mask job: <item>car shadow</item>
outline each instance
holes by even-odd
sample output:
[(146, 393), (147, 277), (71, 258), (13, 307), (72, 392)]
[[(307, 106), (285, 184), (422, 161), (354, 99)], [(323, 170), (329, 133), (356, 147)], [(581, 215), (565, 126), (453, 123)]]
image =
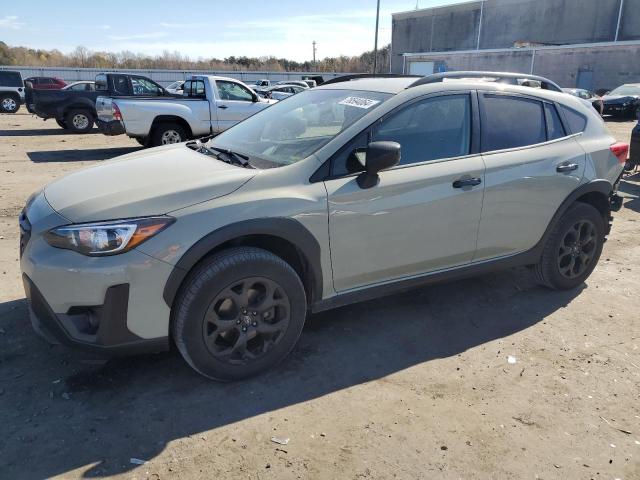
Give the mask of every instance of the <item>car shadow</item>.
[(640, 213), (640, 172), (623, 177), (620, 182), (617, 190), (624, 195), (627, 199), (623, 204), (624, 207)]
[(0, 130), (0, 137), (25, 136), (41, 136), (64, 135), (91, 135), (101, 133), (97, 128), (93, 128), (91, 131), (84, 134), (78, 134), (66, 130), (61, 128), (44, 128), (42, 129), (26, 129), (4, 130)]
[[(0, 377), (7, 392), (0, 397), (0, 421), (6, 433), (0, 437), (1, 471), (9, 478), (48, 478), (75, 470), (87, 478), (115, 475), (137, 468), (128, 462), (131, 457), (152, 460), (174, 440), (205, 432), (208, 438), (215, 438), (217, 428), (375, 380), (435, 359), (448, 357), (529, 328), (570, 303), (586, 286), (572, 291), (556, 292), (537, 286), (528, 270), (523, 268), (415, 290), (310, 316), (297, 347), (280, 366), (258, 377), (234, 383), (218, 383), (203, 378), (190, 369), (176, 352), (111, 360), (101, 365), (82, 365), (75, 354), (63, 347), (46, 345), (31, 332), (25, 303), (21, 300), (0, 305), (0, 324), (6, 333), (0, 337)], [(426, 390), (438, 387), (423, 384)], [(225, 440), (216, 438), (218, 445)], [(1, 313), (12, 308), (8, 315)]]
[(68, 162), (83, 161), (91, 161), (106, 160), (142, 149), (144, 147), (118, 147), (116, 148), (80, 149), (43, 151), (27, 152), (27, 155), (32, 162), (37, 163)]

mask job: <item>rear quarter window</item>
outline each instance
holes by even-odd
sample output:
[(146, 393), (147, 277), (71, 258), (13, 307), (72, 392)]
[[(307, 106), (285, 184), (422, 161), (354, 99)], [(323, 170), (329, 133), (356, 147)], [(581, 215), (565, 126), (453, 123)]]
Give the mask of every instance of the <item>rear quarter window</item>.
[(563, 113), (567, 123), (570, 133), (575, 134), (583, 132), (585, 129), (587, 124), (587, 120), (585, 116), (578, 112), (568, 107), (561, 105), (561, 109)]
[(11, 87), (22, 87), (22, 80), (21, 76), (19, 72), (14, 72), (0, 71), (0, 86)]

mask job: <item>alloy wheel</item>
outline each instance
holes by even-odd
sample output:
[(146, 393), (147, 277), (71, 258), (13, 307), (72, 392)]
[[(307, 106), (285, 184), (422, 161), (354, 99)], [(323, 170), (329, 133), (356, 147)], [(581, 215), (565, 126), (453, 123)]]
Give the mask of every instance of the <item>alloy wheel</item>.
[(89, 119), (85, 114), (81, 114), (79, 113), (74, 115), (72, 119), (72, 123), (75, 129), (79, 130), (83, 130), (87, 128), (89, 125)]
[(11, 112), (17, 109), (17, 102), (12, 98), (4, 98), (2, 101), (2, 107), (4, 111)]
[(209, 352), (220, 361), (231, 364), (242, 365), (263, 357), (283, 338), (290, 321), (291, 307), (289, 299), (285, 291), (276, 281), (263, 277), (253, 277), (237, 281), (223, 289), (210, 304), (203, 323), (203, 333), (205, 344)]
[(581, 275), (589, 266), (596, 252), (597, 240), (597, 231), (595, 226), (590, 220), (582, 220), (571, 226), (564, 236), (560, 245), (557, 259), (559, 271), (564, 277), (572, 279)]

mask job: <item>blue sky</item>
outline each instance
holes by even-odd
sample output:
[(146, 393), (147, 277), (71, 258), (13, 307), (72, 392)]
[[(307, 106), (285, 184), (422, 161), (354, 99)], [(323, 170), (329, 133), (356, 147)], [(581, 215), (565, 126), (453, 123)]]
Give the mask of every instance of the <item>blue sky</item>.
[[(163, 1), (137, 0), (133, 1), (111, 0), (107, 2), (91, 1), (74, 2), (43, 0), (31, 0), (27, 2), (5, 2), (0, 15), (0, 39), (9, 45), (70, 51), (80, 44), (93, 50), (114, 51), (130, 50), (134, 52), (154, 55), (166, 50), (179, 52), (190, 57), (265, 56), (271, 55), (301, 61), (311, 59), (312, 53), (311, 41), (316, 40), (318, 58), (343, 54), (356, 55), (373, 48), (376, 0), (278, 0), (274, 1), (262, 0), (211, 0)], [(380, 36), (379, 45), (390, 43), (391, 13), (415, 9), (416, 0), (381, 0)], [(457, 0), (418, 0), (420, 8), (453, 3)]]

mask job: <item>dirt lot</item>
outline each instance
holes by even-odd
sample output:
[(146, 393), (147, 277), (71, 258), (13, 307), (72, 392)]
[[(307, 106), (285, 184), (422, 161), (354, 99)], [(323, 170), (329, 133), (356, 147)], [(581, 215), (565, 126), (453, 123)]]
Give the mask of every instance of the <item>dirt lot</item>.
[[(66, 134), (55, 125), (24, 113), (0, 118), (0, 478), (91, 477), (138, 478), (360, 479), (469, 478), (516, 479), (640, 479), (640, 206), (640, 174), (623, 180), (621, 190), (628, 199), (618, 214), (598, 268), (585, 286), (573, 292), (552, 292), (535, 285), (526, 268), (433, 287), (311, 316), (296, 350), (282, 366), (258, 378), (235, 384), (215, 384), (192, 372), (175, 352), (97, 364), (94, 359), (40, 341), (30, 327), (19, 273), (17, 216), (30, 192), (68, 172), (139, 148), (132, 139), (91, 134), (83, 136)], [(632, 122), (609, 123), (619, 140), (628, 141)], [(271, 442), (271, 436), (291, 439), (287, 446)], [(142, 466), (131, 463), (131, 457), (149, 461)]]

